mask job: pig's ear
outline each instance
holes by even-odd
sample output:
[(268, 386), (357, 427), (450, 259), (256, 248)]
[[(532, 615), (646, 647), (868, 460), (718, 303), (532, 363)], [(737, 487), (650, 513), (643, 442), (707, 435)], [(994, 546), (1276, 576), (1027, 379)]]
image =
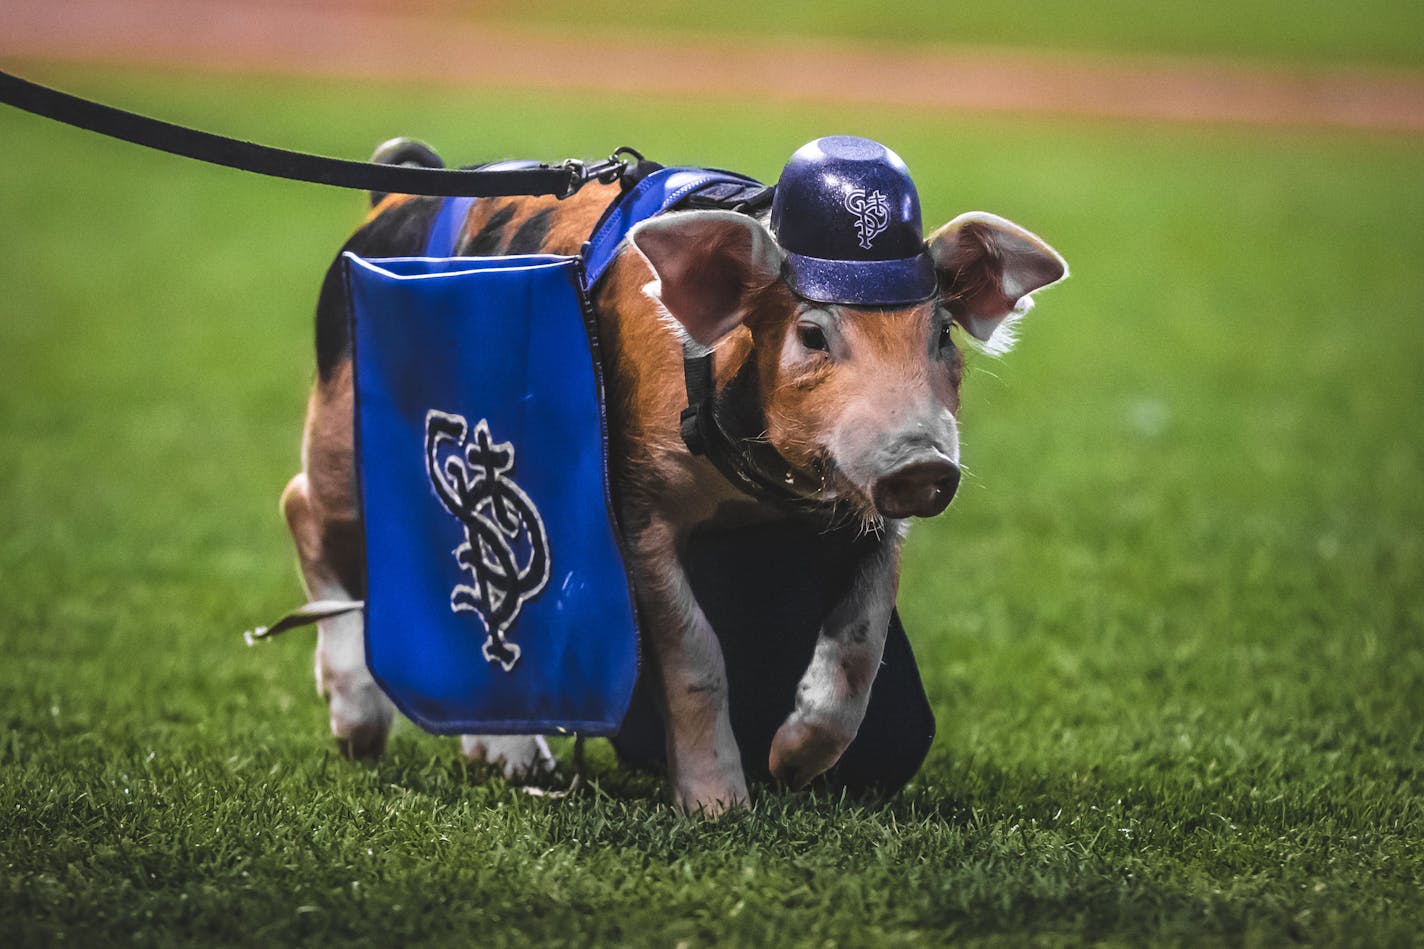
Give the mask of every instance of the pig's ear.
[(643, 289), (667, 311), (696, 343), (708, 348), (744, 320), (751, 294), (779, 279), (783, 254), (766, 228), (749, 216), (727, 211), (697, 211), (663, 215), (640, 223), (630, 234), (631, 243), (647, 261), (657, 278)]
[(932, 235), (927, 241), (941, 279), (941, 291), (952, 316), (991, 353), (1002, 353), (1013, 345), (1012, 325), (1032, 307), (1031, 293), (1066, 278), (1069, 268), (1061, 256), (1039, 237), (1006, 219), (984, 212), (971, 212), (960, 215)]

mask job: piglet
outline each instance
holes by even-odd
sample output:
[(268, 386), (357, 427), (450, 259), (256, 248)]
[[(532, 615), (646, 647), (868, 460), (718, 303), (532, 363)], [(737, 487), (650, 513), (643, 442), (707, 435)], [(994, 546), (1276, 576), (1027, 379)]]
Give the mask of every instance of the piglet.
[[(980, 212), (964, 213), (924, 238), (916, 189), (898, 155), (866, 139), (835, 137), (813, 141), (793, 155), (778, 183), (769, 216), (714, 209), (666, 213), (637, 225), (594, 292), (606, 382), (613, 492), (664, 728), (672, 801), (684, 811), (715, 815), (748, 802), (747, 784), (729, 714), (727, 673), (719, 641), (689, 583), (684, 557), (691, 532), (800, 517), (867, 534), (850, 582), (824, 618), (812, 658), (770, 749), (769, 771), (781, 782), (799, 788), (834, 765), (858, 732), (869, 700), (897, 593), (900, 552), (910, 518), (937, 516), (951, 502), (961, 477), (957, 414), (963, 366), (958, 334), (996, 354), (1011, 346), (1013, 325), (1032, 305), (1031, 293), (1067, 277), (1067, 264), (1045, 241), (1006, 219)], [(282, 498), (309, 595), (316, 599), (360, 599), (362, 550), (353, 476), (352, 381), (344, 288), (335, 264), (323, 288), (317, 319), (318, 380), (309, 404), (301, 471)], [(472, 255), (531, 253), (576, 254), (619, 187), (593, 184), (567, 199), (520, 197), (479, 200), (471, 208), (456, 251)], [(365, 666), (359, 612), (321, 621), (316, 654), (317, 687), (328, 698), (332, 733), (353, 757), (380, 754), (393, 712)], [(386, 195), (345, 248), (370, 257), (421, 254), (439, 203), (434, 199)], [(540, 737), (465, 737), (466, 754), (500, 764), (511, 774), (548, 765), (548, 750)], [(698, 369), (706, 372), (706, 392), (688, 391)]]

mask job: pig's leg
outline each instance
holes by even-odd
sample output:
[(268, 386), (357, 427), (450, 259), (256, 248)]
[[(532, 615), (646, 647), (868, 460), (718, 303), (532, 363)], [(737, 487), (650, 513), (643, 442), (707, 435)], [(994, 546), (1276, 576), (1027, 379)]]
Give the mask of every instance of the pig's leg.
[(799, 788), (834, 765), (857, 734), (864, 717), (876, 673), (879, 667), (898, 585), (899, 552), (904, 529), (901, 522), (888, 522), (882, 542), (860, 560), (845, 596), (833, 608), (823, 624), (810, 665), (799, 682), (793, 711), (774, 736), (769, 759), (770, 771), (780, 782)]
[[(328, 700), (331, 731), (343, 753), (354, 758), (375, 758), (383, 752), (393, 716), (393, 706), (371, 676), (365, 661), (363, 612), (357, 611), (319, 621), (314, 665), (317, 691)], [(320, 517), (311, 500), (306, 473), (296, 475), (285, 489), (281, 503), (297, 548), (301, 571), (309, 599), (349, 600), (353, 580), (342, 576), (327, 546), (333, 542), (331, 525)], [(355, 537), (353, 524), (345, 533)]]
[(748, 801), (746, 782), (730, 721), (727, 678), (720, 642), (695, 598), (678, 554), (675, 531), (666, 522), (654, 521), (631, 534), (631, 549), (643, 631), (652, 656), (666, 736), (666, 754), (674, 802), (681, 810), (713, 816)]

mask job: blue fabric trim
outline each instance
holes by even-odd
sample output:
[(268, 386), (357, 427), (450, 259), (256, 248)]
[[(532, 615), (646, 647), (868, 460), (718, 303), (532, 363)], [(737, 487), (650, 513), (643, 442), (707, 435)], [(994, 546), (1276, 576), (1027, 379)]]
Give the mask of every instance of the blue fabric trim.
[(588, 287), (595, 285), (615, 257), (624, 238), (635, 225), (668, 210), (700, 189), (711, 184), (726, 182), (757, 185), (754, 179), (728, 172), (698, 168), (675, 167), (663, 169), (648, 176), (622, 197), (606, 212), (589, 241), (584, 254)]

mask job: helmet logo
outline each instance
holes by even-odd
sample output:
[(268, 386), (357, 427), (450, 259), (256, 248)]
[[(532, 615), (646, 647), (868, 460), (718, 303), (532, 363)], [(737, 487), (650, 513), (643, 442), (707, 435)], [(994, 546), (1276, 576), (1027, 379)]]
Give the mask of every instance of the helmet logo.
[(856, 215), (855, 226), (859, 235), (861, 248), (871, 249), (873, 240), (887, 228), (889, 221), (889, 201), (879, 190), (872, 190), (868, 195), (860, 188), (846, 194), (844, 205), (852, 214)]

